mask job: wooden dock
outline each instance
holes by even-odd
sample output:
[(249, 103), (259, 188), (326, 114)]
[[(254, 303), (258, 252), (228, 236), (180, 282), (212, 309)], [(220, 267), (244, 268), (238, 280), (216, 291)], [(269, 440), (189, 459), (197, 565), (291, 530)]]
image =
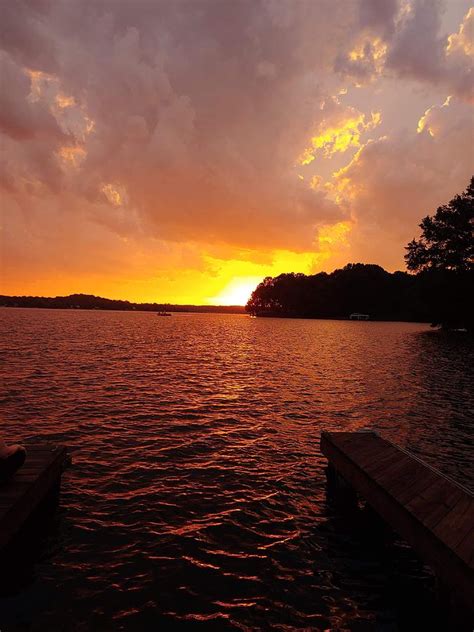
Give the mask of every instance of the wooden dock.
[(0, 550), (4, 548), (19, 531), (45, 499), (58, 489), (62, 473), (68, 461), (67, 450), (62, 446), (55, 446), (47, 445), (27, 445), (27, 457), (25, 463), (9, 481), (0, 485)]
[(403, 538), (413, 547), (423, 561), (433, 569), (441, 585), (470, 612), (474, 609), (474, 496), (470, 491), (447, 477), (415, 456), (373, 432), (323, 432), (321, 436), (321, 450), (328, 460), (330, 477), (340, 480), (342, 487), (348, 487), (364, 498), (370, 507)]

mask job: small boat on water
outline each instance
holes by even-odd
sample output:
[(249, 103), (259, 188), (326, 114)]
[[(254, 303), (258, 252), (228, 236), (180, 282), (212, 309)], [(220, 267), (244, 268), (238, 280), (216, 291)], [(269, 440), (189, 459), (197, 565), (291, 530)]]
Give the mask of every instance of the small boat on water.
[(171, 315), (171, 313), (163, 311), (161, 311), (156, 313), (157, 316), (170, 317)]
[(365, 321), (369, 320), (370, 316), (368, 314), (356, 313), (352, 313), (349, 317), (350, 320), (361, 320)]

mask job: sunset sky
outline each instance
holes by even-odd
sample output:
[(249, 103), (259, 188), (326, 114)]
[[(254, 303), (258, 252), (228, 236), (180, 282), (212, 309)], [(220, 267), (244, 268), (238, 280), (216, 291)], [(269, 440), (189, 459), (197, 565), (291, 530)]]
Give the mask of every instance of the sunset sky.
[(2, 3), (0, 67), (0, 124), (1, 294), (57, 295), (81, 292), (139, 301), (167, 301), (177, 303), (243, 303), (262, 277), (290, 271), (312, 273), (356, 262), (378, 263), (389, 270), (404, 269), (404, 245), (418, 233), (419, 220), (466, 187), (473, 172), (473, 105), (474, 8), (465, 0), (191, 0), (20, 0)]

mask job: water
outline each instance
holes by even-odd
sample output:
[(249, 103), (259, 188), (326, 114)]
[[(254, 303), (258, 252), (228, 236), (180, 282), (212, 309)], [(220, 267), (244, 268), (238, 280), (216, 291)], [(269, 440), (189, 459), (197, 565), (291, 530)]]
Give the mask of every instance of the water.
[(432, 578), (402, 542), (381, 550), (365, 540), (358, 525), (349, 523), (325, 502), (324, 465), (319, 449), (320, 430), (374, 428), (418, 454), (465, 485), (474, 486), (473, 456), (473, 345), (466, 335), (441, 335), (420, 324), (264, 319), (235, 315), (176, 314), (166, 320), (149, 313), (135, 313), (1, 309), (2, 431), (7, 440), (66, 442), (73, 452), (74, 465), (64, 476), (59, 510), (38, 544), (36, 558), (0, 586), (0, 626), (2, 630), (182, 630), (329, 629), (338, 630), (403, 629), (403, 604), (412, 592), (430, 608)]

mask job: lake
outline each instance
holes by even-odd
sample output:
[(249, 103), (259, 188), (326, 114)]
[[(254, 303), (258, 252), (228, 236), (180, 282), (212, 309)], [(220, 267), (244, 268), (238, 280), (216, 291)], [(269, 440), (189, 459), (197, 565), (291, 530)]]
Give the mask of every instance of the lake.
[(64, 476), (59, 510), (39, 542), (33, 562), (14, 570), (0, 585), (0, 628), (43, 630), (295, 630), (325, 630), (403, 629), (404, 605), (412, 595), (430, 611), (433, 578), (401, 541), (377, 551), (358, 526), (347, 522), (326, 502), (324, 460), (319, 451), (320, 431), (372, 428), (411, 450), (463, 484), (473, 487), (474, 352), (471, 338), (462, 334), (443, 335), (422, 324), (251, 318), (243, 315), (179, 314), (160, 319), (153, 313), (0, 309), (2, 433), (7, 441), (48, 441), (67, 444), (73, 453), (73, 465)]

